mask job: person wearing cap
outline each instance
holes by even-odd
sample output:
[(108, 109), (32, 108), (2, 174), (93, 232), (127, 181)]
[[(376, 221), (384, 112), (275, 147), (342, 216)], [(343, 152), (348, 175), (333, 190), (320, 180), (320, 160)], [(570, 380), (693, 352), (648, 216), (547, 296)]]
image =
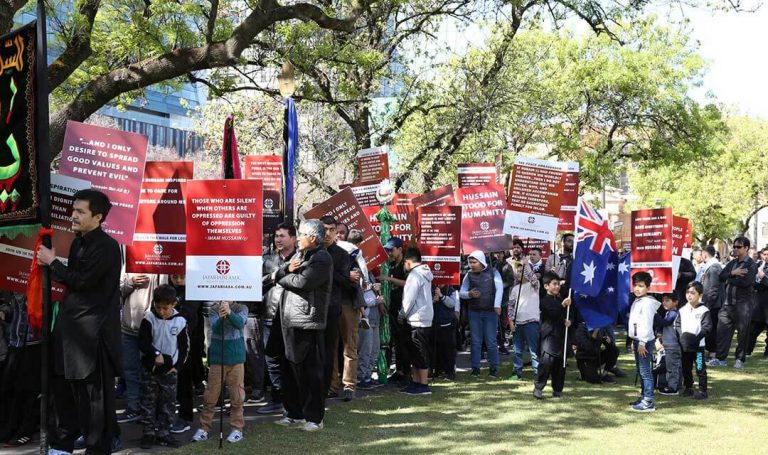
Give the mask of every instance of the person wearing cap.
[(501, 313), (501, 303), (504, 284), (498, 271), (494, 268), (488, 266), (485, 255), (482, 251), (477, 250), (468, 255), (469, 272), (465, 276), (461, 286), (459, 294), (462, 299), (469, 300), (469, 317), (471, 336), (471, 359), (472, 375), (477, 377), (480, 373), (480, 366), (481, 347), (484, 341), (487, 349), (490, 366), (489, 375), (493, 377), (498, 377), (499, 357), (496, 335), (499, 317)]
[(704, 289), (703, 300), (704, 305), (709, 309), (712, 325), (712, 329), (707, 335), (705, 339), (706, 349), (710, 354), (710, 358), (715, 358), (717, 346), (716, 337), (717, 330), (718, 316), (721, 307), (724, 294), (724, 285), (719, 282), (719, 276), (722, 271), (722, 264), (718, 261), (716, 251), (714, 245), (708, 245), (702, 249), (702, 256), (703, 262), (700, 269), (700, 279)]
[[(411, 369), (411, 364), (407, 347), (410, 337), (407, 326), (398, 321), (398, 315), (402, 307), (403, 295), (403, 290), (406, 280), (406, 272), (404, 267), (403, 240), (397, 237), (391, 237), (384, 246), (389, 255), (389, 275), (376, 277), (380, 283), (386, 281), (391, 283), (390, 299), (388, 313), (392, 325), (391, 338), (396, 358), (396, 372), (389, 378), (389, 382), (407, 383)], [(386, 374), (385, 371), (379, 374)]]

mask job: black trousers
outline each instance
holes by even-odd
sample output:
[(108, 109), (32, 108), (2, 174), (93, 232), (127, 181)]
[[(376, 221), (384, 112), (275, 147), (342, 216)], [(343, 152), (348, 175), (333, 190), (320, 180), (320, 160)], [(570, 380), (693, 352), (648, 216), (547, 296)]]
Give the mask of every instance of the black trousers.
[[(756, 345), (757, 340), (759, 336), (764, 330), (768, 329), (768, 306), (768, 302), (756, 302), (751, 322), (749, 344), (748, 342), (747, 354), (752, 354)], [(766, 345), (765, 352), (768, 353), (768, 334), (766, 337)]]
[(81, 428), (84, 433), (86, 445), (86, 454), (111, 454), (112, 440), (117, 434), (115, 423), (114, 372), (111, 362), (106, 356), (103, 349), (99, 349), (95, 370), (86, 379), (76, 380), (67, 380), (61, 375), (52, 376), (50, 383), (56, 414), (55, 423), (49, 429), (50, 447), (72, 453), (75, 440), (81, 432)]
[(555, 356), (544, 351), (539, 357), (538, 373), (534, 385), (536, 389), (543, 390), (546, 385), (547, 381), (551, 376), (553, 392), (559, 393), (563, 391), (565, 376), (565, 369), (563, 366), (563, 356)]
[(443, 373), (447, 376), (455, 376), (456, 344), (456, 321), (452, 321), (449, 325), (445, 326), (434, 324), (434, 352), (432, 356), (434, 365), (434, 370), (436, 374)]
[(719, 319), (720, 308), (709, 309), (712, 323), (712, 328), (709, 334), (705, 338), (705, 347), (708, 352), (713, 353), (717, 353), (717, 346)]
[(397, 317), (392, 318), (390, 314), (390, 323), (392, 324), (391, 337), (394, 344), (396, 371), (400, 372), (407, 376), (410, 374), (411, 368), (411, 362), (409, 348), (411, 333), (410, 328), (407, 323), (403, 322), (404, 323), (399, 322)]
[(269, 381), (272, 385), (271, 398), (271, 402), (275, 404), (282, 404), (282, 379), (281, 367), (285, 360), (284, 354), (285, 348), (283, 339), (279, 313), (272, 321), (272, 326), (263, 326), (266, 332), (265, 355), (265, 360)]
[(707, 392), (707, 382), (706, 359), (704, 349), (702, 348), (695, 352), (683, 352), (682, 355), (683, 381), (684, 387), (687, 389), (692, 388), (693, 384), (692, 369), (695, 368), (698, 380), (699, 390), (703, 392)]
[[(324, 396), (328, 394), (332, 381), (331, 377), (333, 370), (334, 356), (338, 356), (340, 314), (336, 315), (329, 314), (327, 318), (326, 327), (324, 331), (324, 346), (325, 350), (323, 354), (324, 363), (321, 369), (323, 373), (322, 378), (322, 383), (324, 387)], [(287, 390), (284, 385), (282, 393), (287, 394)]]
[(193, 365), (188, 358), (178, 373), (177, 382), (177, 400), (179, 404), (178, 414), (179, 418), (188, 422), (193, 422), (194, 392), (194, 369)]
[(0, 406), (0, 442), (19, 437), (30, 436), (38, 430), (39, 426), (40, 410), (39, 397), (41, 385), (40, 380), (40, 366), (41, 344), (10, 348), (6, 362), (0, 370), (0, 395), (2, 402)]
[(730, 350), (734, 331), (738, 331), (737, 338), (737, 344), (735, 354), (735, 358), (744, 362), (746, 359), (747, 345), (750, 338), (750, 330), (752, 311), (751, 305), (747, 304), (739, 304), (735, 305), (724, 305), (721, 309), (719, 315), (719, 322), (717, 332), (717, 358), (720, 360), (725, 360)]
[(283, 396), (283, 403), (287, 417), (295, 419), (304, 419), (319, 424), (324, 419), (326, 388), (324, 374), (324, 367), (323, 356), (327, 351), (324, 345), (324, 336), (323, 331), (305, 330), (296, 329), (296, 338), (301, 340), (302, 347), (307, 350), (300, 362), (293, 362), (287, 359), (283, 362), (281, 379)]
[(262, 339), (263, 329), (263, 325), (261, 320), (253, 316), (249, 316), (246, 323), (247, 328), (245, 340), (246, 346), (246, 359), (244, 367), (244, 384), (245, 388), (253, 393), (260, 391), (264, 391), (266, 365), (264, 344)]

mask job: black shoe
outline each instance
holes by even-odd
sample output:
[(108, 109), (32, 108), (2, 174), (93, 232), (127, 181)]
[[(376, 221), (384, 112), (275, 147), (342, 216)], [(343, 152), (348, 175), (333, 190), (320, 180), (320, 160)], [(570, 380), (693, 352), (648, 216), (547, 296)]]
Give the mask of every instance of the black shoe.
[(23, 446), (33, 441), (32, 435), (25, 435), (23, 436), (13, 437), (4, 445), (7, 447), (18, 447)]
[(263, 391), (259, 390), (260, 391), (255, 391), (248, 400), (249, 403), (256, 403), (264, 401), (264, 399), (265, 395)]
[(642, 397), (641, 397), (629, 403), (630, 406), (634, 406), (638, 404), (643, 401)]
[(498, 350), (501, 355), (506, 355), (504, 356), (510, 355), (510, 351), (504, 346), (500, 346)]
[(613, 367), (613, 368), (606, 370), (611, 373), (618, 378), (624, 378), (627, 376), (626, 373), (625, 373), (617, 367)]
[(455, 381), (456, 377), (455, 374), (446, 374), (445, 377), (446, 380), (451, 381)]
[(560, 399), (564, 398), (564, 396), (563, 392), (553, 392), (553, 395), (551, 395), (555, 398), (560, 398)]
[(340, 396), (338, 392), (333, 391), (329, 391), (326, 397), (326, 399), (338, 399)]
[(75, 440), (74, 445), (74, 449), (77, 450), (81, 450), (86, 448), (86, 444), (85, 437), (81, 435)]
[(694, 392), (693, 389), (689, 388), (687, 388), (682, 392), (682, 396), (685, 397), (690, 397), (694, 396)]
[(186, 420), (179, 418), (175, 422), (171, 427), (169, 431), (174, 434), (180, 434), (190, 430), (191, 428), (190, 422), (187, 422)]
[(394, 373), (388, 377), (388, 382), (391, 383), (397, 382), (401, 382), (406, 379), (407, 379), (403, 374), (399, 372)]
[(153, 435), (143, 435), (141, 439), (140, 446), (141, 449), (151, 449), (153, 446), (155, 442), (155, 436)]
[(679, 395), (679, 394), (678, 390), (669, 388), (670, 387), (664, 387), (658, 390), (661, 395), (670, 396), (675, 396)]
[(119, 451), (123, 450), (123, 446), (121, 438), (119, 436), (115, 436), (112, 441), (111, 452), (114, 453), (119, 452)]
[(694, 392), (693, 397), (694, 399), (699, 400), (704, 400), (708, 398), (708, 396), (707, 392), (698, 390)]
[(161, 446), (173, 448), (176, 448), (180, 446), (179, 442), (171, 435), (169, 435), (171, 434), (163, 436), (157, 437), (156, 442)]
[(344, 389), (343, 394), (343, 401), (346, 402), (352, 401), (355, 397), (355, 391), (350, 389)]
[(471, 376), (475, 376), (476, 377), (480, 375), (480, 369), (478, 368), (473, 368), (470, 374)]
[(534, 388), (533, 393), (533, 397), (539, 400), (541, 400), (543, 397), (542, 390), (538, 389), (539, 388)]
[(495, 368), (491, 368), (489, 371), (489, 377), (495, 378), (499, 378), (499, 374), (497, 369)]
[(117, 418), (117, 422), (122, 424), (123, 423), (129, 423), (138, 421), (141, 417), (140, 411), (129, 410), (131, 409), (125, 409)]
[(284, 411), (283, 405), (281, 403), (277, 403), (271, 402), (265, 406), (261, 407), (256, 410), (256, 413), (263, 415), (281, 413)]
[(604, 374), (601, 378), (601, 382), (611, 384), (616, 384), (617, 382), (614, 378), (606, 374)]

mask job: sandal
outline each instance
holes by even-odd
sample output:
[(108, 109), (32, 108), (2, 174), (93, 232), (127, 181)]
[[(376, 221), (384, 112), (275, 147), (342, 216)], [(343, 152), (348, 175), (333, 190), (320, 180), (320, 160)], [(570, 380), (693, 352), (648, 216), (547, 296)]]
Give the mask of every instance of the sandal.
[(16, 447), (28, 444), (32, 441), (32, 437), (30, 436), (23, 436), (16, 438), (9, 441), (5, 444), (8, 447)]

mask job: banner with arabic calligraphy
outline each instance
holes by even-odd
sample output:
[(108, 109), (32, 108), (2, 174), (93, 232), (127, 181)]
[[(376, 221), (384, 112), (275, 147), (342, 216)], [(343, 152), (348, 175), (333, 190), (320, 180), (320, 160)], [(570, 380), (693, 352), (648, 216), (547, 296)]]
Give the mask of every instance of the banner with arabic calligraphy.
[(38, 194), (36, 149), (34, 139), (34, 109), (35, 105), (34, 88), (35, 60), (35, 27), (34, 23), (0, 37), (0, 234), (14, 237), (19, 233), (29, 234), (37, 230), (39, 198)]

